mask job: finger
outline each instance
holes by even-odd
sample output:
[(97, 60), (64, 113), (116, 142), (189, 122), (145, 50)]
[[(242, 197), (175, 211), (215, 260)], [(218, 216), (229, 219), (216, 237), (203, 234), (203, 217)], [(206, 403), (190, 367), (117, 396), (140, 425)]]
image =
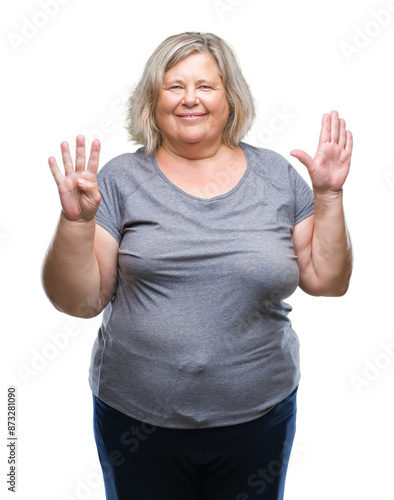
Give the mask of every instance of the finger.
[(85, 171), (85, 164), (86, 160), (85, 153), (85, 140), (84, 136), (80, 135), (76, 137), (76, 152), (75, 171), (77, 172), (81, 172)]
[(79, 178), (77, 182), (78, 182), (78, 186), (90, 199), (94, 201), (98, 204), (101, 196), (96, 183), (83, 178)]
[(339, 135), (338, 142), (339, 146), (344, 147), (345, 147), (346, 141), (346, 125), (345, 120), (341, 118), (339, 121)]
[(61, 143), (61, 148), (63, 163), (65, 170), (66, 175), (68, 175), (73, 173), (73, 164), (69, 149), (69, 144), (65, 141)]
[(290, 155), (296, 158), (308, 168), (308, 171), (313, 165), (313, 159), (306, 152), (299, 150), (291, 150)]
[(51, 170), (52, 174), (57, 185), (61, 183), (64, 178), (59, 168), (58, 167), (56, 160), (52, 155), (48, 160), (49, 166)]
[(90, 155), (87, 167), (87, 170), (91, 172), (92, 173), (97, 174), (99, 163), (99, 158), (101, 146), (100, 140), (96, 139), (92, 143)]
[(323, 116), (322, 120), (321, 133), (320, 131), (319, 143), (329, 142), (331, 136), (330, 132), (331, 122), (331, 116), (327, 113), (326, 112)]
[(339, 119), (338, 112), (336, 111), (332, 111), (331, 114), (331, 142), (337, 143), (338, 142), (339, 134)]
[(347, 130), (346, 135), (346, 144), (345, 148), (347, 152), (349, 155), (350, 156), (352, 155), (353, 147), (353, 136), (351, 132)]

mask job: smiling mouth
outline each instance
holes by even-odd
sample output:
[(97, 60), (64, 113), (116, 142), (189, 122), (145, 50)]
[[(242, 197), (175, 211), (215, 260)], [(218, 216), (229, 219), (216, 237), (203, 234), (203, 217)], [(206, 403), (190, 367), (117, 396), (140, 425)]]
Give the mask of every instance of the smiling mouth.
[(203, 117), (207, 115), (205, 114), (178, 114), (180, 115), (175, 115), (179, 118), (186, 120), (195, 120)]

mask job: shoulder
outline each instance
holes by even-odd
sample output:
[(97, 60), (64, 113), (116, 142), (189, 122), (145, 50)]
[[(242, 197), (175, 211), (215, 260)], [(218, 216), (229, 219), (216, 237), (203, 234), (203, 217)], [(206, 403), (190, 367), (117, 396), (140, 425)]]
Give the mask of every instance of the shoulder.
[(287, 159), (280, 154), (272, 150), (260, 147), (253, 146), (247, 143), (242, 143), (240, 144), (244, 151), (251, 169), (257, 175), (282, 185), (292, 185), (296, 176), (300, 175)]
[(134, 170), (143, 170), (148, 171), (153, 159), (152, 157), (145, 154), (144, 148), (139, 148), (137, 151), (125, 153), (119, 155), (106, 162), (102, 168), (100, 169), (98, 174), (102, 176), (112, 176), (130, 174)]
[(106, 163), (98, 172), (98, 180), (99, 186), (110, 185), (118, 187), (121, 190), (135, 188), (156, 174), (154, 167), (154, 158), (145, 154), (144, 148), (140, 148), (132, 153), (124, 153), (113, 158)]

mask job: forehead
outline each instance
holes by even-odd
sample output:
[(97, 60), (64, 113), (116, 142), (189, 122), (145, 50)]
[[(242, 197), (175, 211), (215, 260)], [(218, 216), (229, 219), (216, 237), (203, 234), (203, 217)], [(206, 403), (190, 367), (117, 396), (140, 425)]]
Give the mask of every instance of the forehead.
[(213, 56), (208, 53), (203, 52), (199, 53), (194, 53), (186, 57), (178, 62), (168, 70), (165, 72), (164, 77), (165, 80), (182, 77), (193, 76), (201, 77), (205, 74), (210, 76), (210, 78), (217, 78), (221, 80), (221, 78), (217, 64)]

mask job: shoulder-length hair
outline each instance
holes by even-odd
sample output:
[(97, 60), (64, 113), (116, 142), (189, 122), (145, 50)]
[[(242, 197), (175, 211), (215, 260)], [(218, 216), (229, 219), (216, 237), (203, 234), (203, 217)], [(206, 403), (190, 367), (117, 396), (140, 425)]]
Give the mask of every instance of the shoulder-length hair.
[(236, 147), (242, 138), (249, 130), (255, 117), (255, 110), (254, 101), (248, 85), (243, 76), (235, 55), (230, 46), (222, 39), (212, 33), (186, 32), (181, 34), (170, 36), (159, 45), (146, 63), (141, 79), (132, 91), (126, 103), (126, 129), (130, 140), (143, 145), (147, 155), (153, 154), (160, 147), (162, 138), (156, 120), (156, 108), (160, 92), (162, 88), (165, 73), (177, 63), (192, 54), (204, 52), (212, 55), (217, 64), (218, 70), (223, 82), (226, 95), (230, 109), (229, 117), (223, 133), (223, 143), (230, 147)]

